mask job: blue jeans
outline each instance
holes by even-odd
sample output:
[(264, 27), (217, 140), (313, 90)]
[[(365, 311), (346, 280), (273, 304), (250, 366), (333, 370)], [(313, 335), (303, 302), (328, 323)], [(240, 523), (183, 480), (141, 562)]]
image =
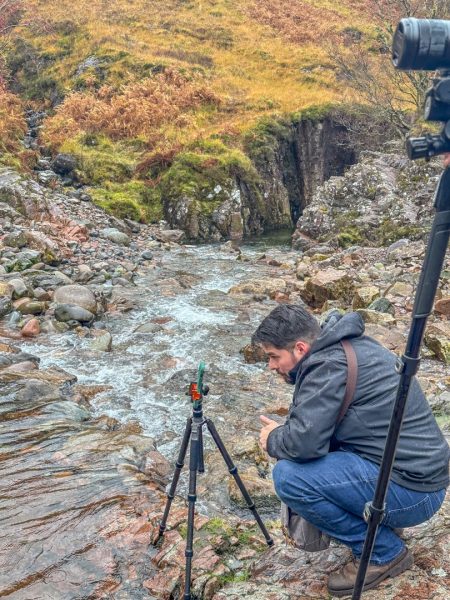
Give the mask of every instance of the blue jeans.
[[(303, 464), (281, 459), (274, 467), (273, 478), (276, 491), (281, 500), (295, 512), (335, 539), (350, 547), (355, 557), (360, 558), (367, 529), (367, 525), (362, 516), (365, 504), (373, 498), (379, 471), (378, 466), (354, 453), (345, 451), (337, 451)], [(386, 514), (378, 529), (370, 563), (381, 565), (389, 562), (398, 556), (404, 549), (404, 542), (394, 533), (393, 529), (413, 526), (426, 521), (440, 508), (445, 496), (445, 489), (435, 492), (420, 492), (411, 490), (390, 481), (386, 498)]]

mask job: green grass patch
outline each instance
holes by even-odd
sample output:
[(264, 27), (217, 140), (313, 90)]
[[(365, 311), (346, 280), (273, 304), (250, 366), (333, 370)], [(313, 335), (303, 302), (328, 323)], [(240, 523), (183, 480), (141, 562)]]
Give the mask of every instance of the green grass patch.
[(130, 180), (133, 175), (137, 155), (127, 147), (111, 141), (106, 136), (89, 134), (67, 141), (60, 147), (60, 152), (72, 154), (77, 157), (77, 177), (82, 183), (90, 185), (101, 185), (107, 182), (122, 183)]
[(163, 212), (161, 200), (159, 194), (147, 186), (143, 181), (131, 180), (124, 183), (107, 183), (98, 188), (90, 188), (90, 193), (95, 203), (102, 208), (120, 218), (128, 218), (139, 222), (157, 222), (163, 218)]
[(219, 583), (223, 586), (223, 585), (242, 582), (248, 581), (250, 578), (250, 569), (243, 569), (243, 570), (231, 572), (220, 576), (218, 578)]

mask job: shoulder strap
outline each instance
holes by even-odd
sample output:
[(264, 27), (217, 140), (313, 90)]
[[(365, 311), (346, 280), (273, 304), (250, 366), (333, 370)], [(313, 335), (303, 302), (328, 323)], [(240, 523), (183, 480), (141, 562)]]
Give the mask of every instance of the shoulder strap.
[(357, 359), (354, 349), (351, 343), (348, 339), (342, 339), (341, 343), (345, 352), (347, 361), (347, 380), (344, 399), (343, 403), (336, 421), (336, 428), (340, 424), (353, 400), (356, 386), (358, 370)]

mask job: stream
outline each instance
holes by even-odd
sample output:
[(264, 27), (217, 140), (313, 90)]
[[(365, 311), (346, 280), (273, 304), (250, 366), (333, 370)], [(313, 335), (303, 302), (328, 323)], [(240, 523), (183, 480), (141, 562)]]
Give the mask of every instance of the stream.
[[(134, 306), (131, 311), (106, 313), (94, 328), (109, 330), (113, 340), (112, 352), (93, 351), (88, 330), (58, 334), (43, 334), (34, 340), (14, 342), (22, 351), (40, 358), (39, 372), (60, 374), (62, 368), (68, 383), (55, 388), (48, 380), (30, 379), (6, 381), (0, 395), (0, 498), (0, 596), (14, 600), (39, 600), (95, 598), (133, 599), (150, 598), (142, 589), (142, 581), (150, 574), (148, 521), (144, 512), (153, 505), (158, 513), (168, 473), (161, 488), (147, 483), (154, 470), (147, 458), (155, 448), (168, 460), (171, 473), (191, 407), (186, 392), (190, 381), (196, 380), (198, 362), (206, 362), (205, 381), (211, 388), (204, 402), (205, 415), (212, 418), (228, 450), (238, 465), (256, 443), (259, 429), (259, 414), (273, 403), (289, 402), (291, 390), (260, 364), (246, 364), (240, 350), (249, 343), (253, 331), (276, 303), (268, 298), (241, 297), (227, 293), (232, 286), (253, 279), (264, 279), (279, 276), (279, 263), (296, 259), (289, 249), (287, 236), (242, 245), (240, 254), (218, 245), (181, 247), (155, 255), (153, 267), (141, 271), (133, 286), (115, 288), (113, 292)], [(227, 469), (214, 449), (209, 435), (205, 435), (205, 460), (207, 473), (199, 480), (198, 512), (210, 516), (227, 513), (239, 516), (249, 512), (230, 501)], [(87, 407), (71, 396), (74, 375), (82, 386), (97, 388)], [(276, 257), (277, 268), (260, 258), (266, 253)], [(185, 494), (187, 473), (183, 472), (178, 492)], [(265, 516), (275, 513), (270, 505), (261, 507)], [(108, 595), (120, 585), (120, 594)]]

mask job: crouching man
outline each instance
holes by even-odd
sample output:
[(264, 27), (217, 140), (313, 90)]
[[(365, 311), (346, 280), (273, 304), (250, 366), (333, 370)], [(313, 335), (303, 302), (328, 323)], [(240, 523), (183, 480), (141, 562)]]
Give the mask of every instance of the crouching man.
[[(395, 368), (396, 357), (373, 339), (364, 335), (364, 323), (357, 313), (340, 314), (334, 312), (321, 329), (314, 316), (301, 306), (283, 304), (274, 309), (263, 321), (253, 336), (252, 342), (261, 346), (269, 358), (269, 367), (295, 386), (292, 404), (285, 424), (281, 425), (261, 415), (260, 443), (270, 456), (279, 459), (272, 472), (277, 495), (296, 513), (352, 550), (354, 560), (329, 577), (328, 586), (330, 593), (336, 596), (351, 595), (354, 585), (367, 528), (363, 515), (365, 504), (373, 498), (399, 378)], [(449, 447), (433, 416), (428, 403), (418, 383), (415, 379), (411, 386), (390, 483), (386, 499), (386, 512), (378, 531), (364, 589), (376, 587), (384, 578), (396, 576), (413, 565), (413, 557), (394, 529), (413, 526), (427, 521), (441, 507), (449, 481)], [(345, 394), (347, 379), (347, 359), (341, 342), (344, 338), (350, 341), (357, 358), (357, 378), (352, 401), (340, 423), (336, 425)]]

